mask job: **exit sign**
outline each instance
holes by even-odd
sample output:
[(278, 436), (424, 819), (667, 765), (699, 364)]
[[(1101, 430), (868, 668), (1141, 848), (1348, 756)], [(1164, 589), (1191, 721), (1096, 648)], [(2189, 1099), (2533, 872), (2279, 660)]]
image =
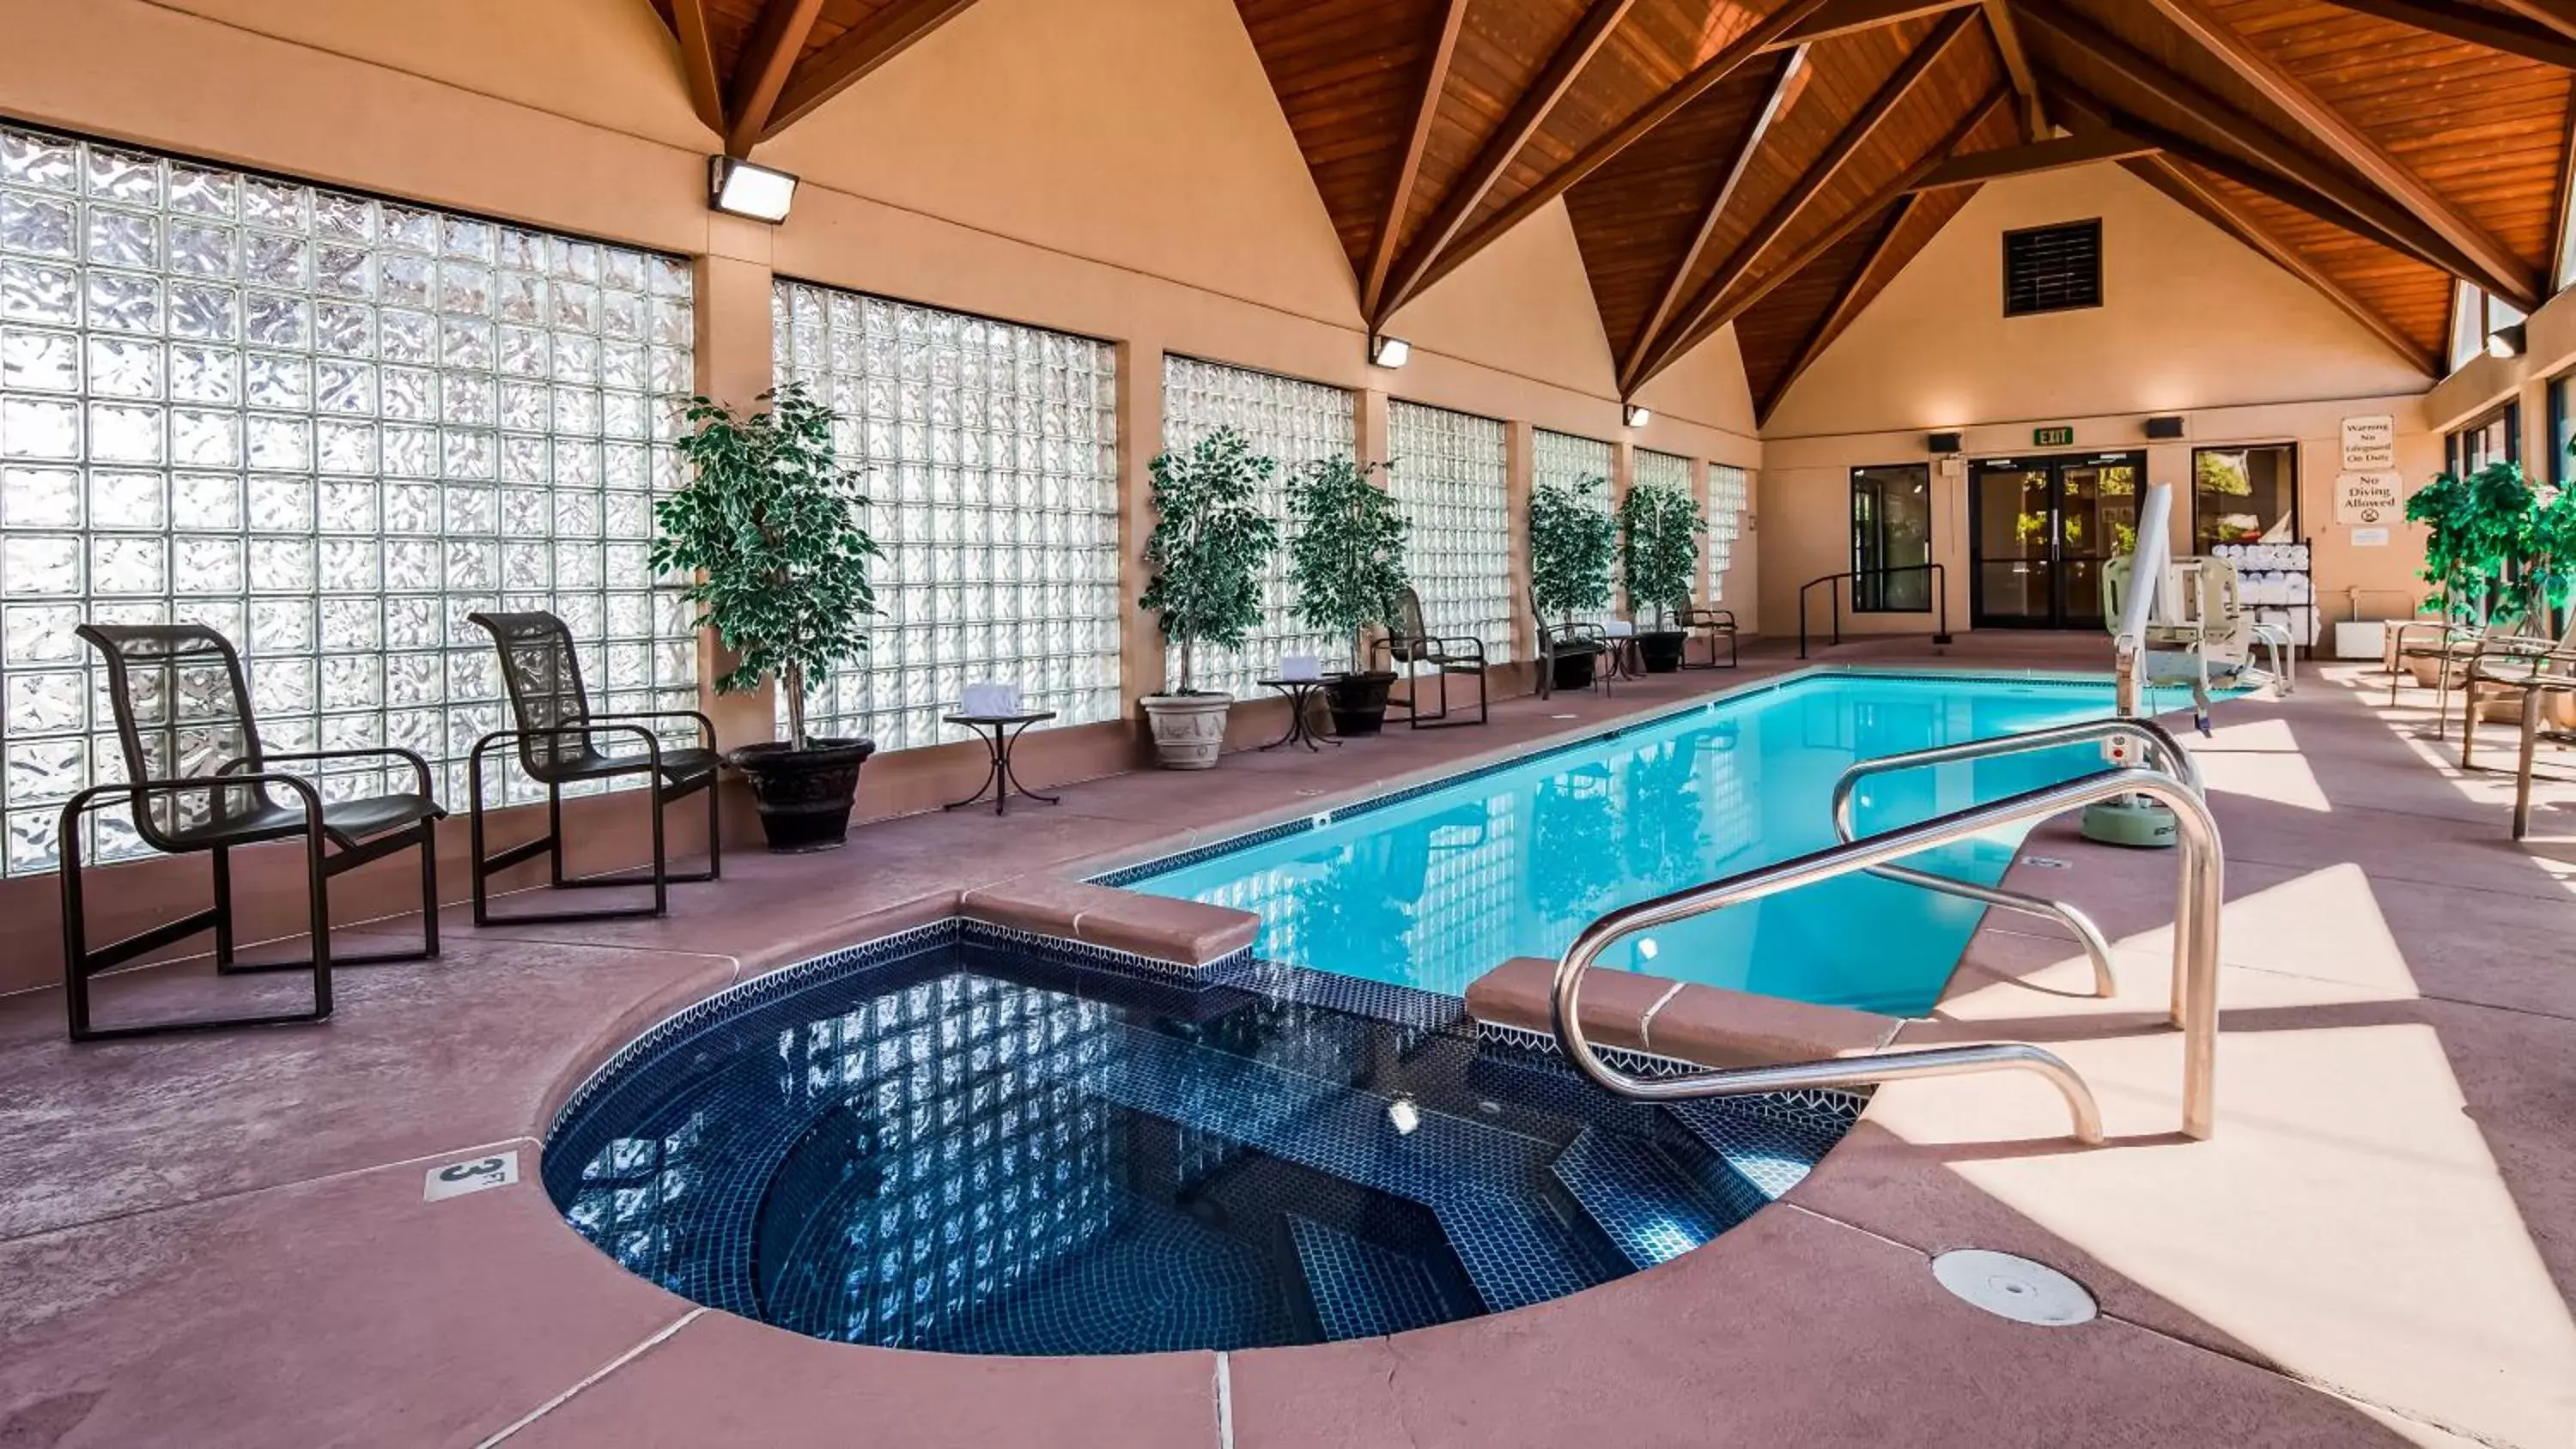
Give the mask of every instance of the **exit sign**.
[(2048, 447), (2071, 446), (2074, 442), (2074, 429), (2070, 426), (2035, 428), (2033, 436), (2035, 446)]

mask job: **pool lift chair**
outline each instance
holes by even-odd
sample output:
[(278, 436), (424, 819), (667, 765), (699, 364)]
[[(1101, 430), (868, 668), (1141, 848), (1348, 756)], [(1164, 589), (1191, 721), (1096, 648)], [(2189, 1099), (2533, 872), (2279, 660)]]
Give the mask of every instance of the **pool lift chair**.
[[(418, 752), (388, 747), (279, 752), (266, 749), (259, 735), (240, 657), (225, 636), (204, 625), (81, 625), (75, 633), (105, 657), (108, 691), (127, 779), (83, 789), (61, 810), (59, 843), (63, 952), (70, 1039), (81, 1042), (209, 1029), (322, 1022), (331, 1016), (333, 967), (434, 959), (440, 956), (434, 825), (448, 813), (434, 799), (430, 766)], [(213, 932), (213, 963), (217, 975), (310, 971), (310, 1006), (305, 1010), (194, 1018), (105, 1027), (92, 1025), (91, 982), (96, 975), (206, 931)], [(205, 853), (211, 858), (212, 906), (93, 950), (87, 944), (82, 824), (93, 804), (123, 796), (142, 843), (166, 855)], [(309, 956), (293, 961), (244, 963), (238, 960), (230, 856), (235, 848), (299, 839), (303, 842)], [(423, 944), (419, 950), (335, 955), (330, 946), (329, 881), (359, 866), (417, 848)], [(286, 763), (324, 765), (358, 761), (407, 765), (412, 790), (337, 797), (330, 775), (318, 782), (276, 767)], [(368, 778), (341, 775), (342, 786)]]

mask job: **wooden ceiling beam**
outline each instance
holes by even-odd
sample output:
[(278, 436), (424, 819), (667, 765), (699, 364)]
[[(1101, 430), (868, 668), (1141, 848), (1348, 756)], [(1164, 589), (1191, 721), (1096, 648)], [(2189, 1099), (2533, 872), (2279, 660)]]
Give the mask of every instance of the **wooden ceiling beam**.
[(1756, 404), (1756, 425), (1765, 420), (1796, 380), (1820, 355), (1827, 344), (1860, 308), (1868, 281), (1921, 194), (1919, 190), (1902, 197), (1888, 210), (1887, 217), (1863, 258), (1835, 300), (1803, 340), (1787, 368)]
[(2052, 135), (2042, 93), (2007, 0), (1982, 0), (1982, 11), (1997, 53), (2014, 85), (2022, 107), (2023, 139), (2036, 144)]
[(1575, 186), (1758, 56), (1782, 48), (1782, 37), (1831, 6), (1832, 0), (1790, 0), (1598, 139), (1466, 235), (1425, 271), (1412, 290), (1417, 295)]
[(766, 135), (779, 98), (820, 14), (823, 0), (768, 0), (737, 58), (727, 96), (727, 153), (742, 158)]
[(2342, 8), (2413, 27), (2419, 30), (2566, 69), (2576, 69), (2576, 39), (2545, 25), (2456, 0), (2335, 0)]
[(2436, 378), (2442, 371), (2433, 355), (2382, 315), (2365, 304), (2226, 196), (2173, 159), (2161, 155), (2127, 162), (2131, 170), (2309, 286), (2366, 329), (2419, 372)]
[[(1764, 251), (1786, 231), (1800, 213), (1833, 179), (1967, 30), (1976, 12), (1963, 7), (1944, 18), (1867, 100), (1808, 169), (1741, 240), (1682, 311), (1687, 319), (1673, 325), (1673, 332), (1689, 331), (1755, 266)], [(1666, 336), (1652, 330), (1636, 340), (1621, 372), (1622, 393), (1631, 393), (1642, 380), (1643, 366)]]
[(761, 133), (763, 139), (773, 137), (838, 94), (856, 84), (971, 7), (975, 0), (895, 0), (795, 65)]
[(2504, 8), (2571, 39), (2576, 39), (2576, 4), (2568, 0), (2498, 0)]
[(1468, 0), (1446, 0), (1441, 24), (1419, 93), (1407, 142), (1389, 202), (1372, 244), (1362, 283), (1362, 315), (1378, 318), (1388, 275), (1404, 223), (1410, 213), (1413, 196), (1455, 52)]
[[(2471, 283), (2509, 296), (2525, 287), (2492, 275), (2423, 221), (2376, 190), (2360, 184), (2200, 84), (2168, 68), (2086, 19), (2045, 0), (2016, 0), (2017, 12), (2134, 86), (2209, 127), (2274, 171), (2328, 200), (2351, 217), (2338, 223), (2393, 245)], [(2057, 104), (2082, 109), (2093, 101), (2087, 86), (2059, 73), (2049, 91)], [(2146, 126), (2131, 132), (2178, 153), (2177, 136)]]
[(717, 67), (704, 0), (671, 0), (671, 25), (678, 44), (683, 73), (692, 108), (698, 118), (720, 137), (727, 136), (723, 86)]
[(1920, 192), (1975, 185), (2012, 176), (2034, 174), (2150, 155), (2161, 149), (2154, 141), (2106, 127), (2021, 146), (1968, 154), (1947, 159), (1914, 188)]
[(2501, 285), (2489, 287), (2526, 311), (2537, 309), (2546, 289), (2528, 264), (2277, 62), (2196, 0), (2149, 0), (2156, 10), (2200, 47), (2295, 121), (2307, 136), (2477, 263)]
[(2000, 108), (2013, 102), (2015, 94), (2007, 81), (1976, 103), (1947, 135), (1933, 145), (1920, 160), (1882, 186), (1854, 210), (1795, 250), (1781, 265), (1761, 275), (1735, 297), (1718, 299), (1689, 326), (1672, 334), (1670, 343), (1658, 349), (1632, 382), (1623, 386), (1623, 395), (1631, 395), (1679, 359), (1815, 261), (1886, 208), (1905, 197), (1922, 178), (1959, 147)]
[(1789, 54), (1718, 187), (1711, 194), (1690, 242), (1659, 288), (1658, 299), (1631, 341), (1632, 354), (1641, 350), (1670, 317), (1718, 224), (1775, 122), (1793, 103), (1811, 73), (1805, 46)]
[(1434, 264), (1440, 261), (1513, 161), (1541, 127), (1637, 0), (1593, 0), (1551, 55), (1465, 171), (1449, 189), (1413, 247), (1405, 253), (1384, 290), (1384, 309), (1370, 318), (1373, 327), (1419, 292)]
[(1791, 26), (1765, 48), (1774, 50), (1787, 49), (1823, 40), (1979, 5), (1985, 0), (1831, 0)]

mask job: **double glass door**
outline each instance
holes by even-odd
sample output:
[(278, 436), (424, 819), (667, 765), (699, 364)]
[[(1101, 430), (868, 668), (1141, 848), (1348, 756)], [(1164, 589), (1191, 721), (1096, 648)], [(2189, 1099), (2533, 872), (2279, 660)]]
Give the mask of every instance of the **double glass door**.
[(2124, 453), (1978, 460), (1971, 475), (1972, 614), (1975, 627), (2098, 628), (2104, 624), (2100, 593), (2102, 564), (2134, 548), (2138, 501), (2146, 473), (2144, 453)]

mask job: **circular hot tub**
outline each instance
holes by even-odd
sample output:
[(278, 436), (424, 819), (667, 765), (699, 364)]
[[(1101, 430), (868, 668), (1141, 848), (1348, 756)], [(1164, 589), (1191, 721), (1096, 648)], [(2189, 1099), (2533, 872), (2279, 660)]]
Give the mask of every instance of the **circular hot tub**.
[(1542, 1054), (1481, 1042), (1452, 999), (1374, 989), (1293, 968), (1247, 967), (1211, 983), (1117, 970), (949, 923), (747, 984), (668, 1021), (613, 1058), (561, 1112), (544, 1151), (546, 1189), (571, 1226), (630, 1270), (698, 1302), (820, 1338), (936, 1351), (1054, 1355), (1241, 1348), (1387, 1334), (1555, 1298), (1668, 1259), (1729, 1228), (1801, 1175), (1844, 1125), (1831, 1111), (1764, 1101), (1650, 1106), (1610, 1097)]

